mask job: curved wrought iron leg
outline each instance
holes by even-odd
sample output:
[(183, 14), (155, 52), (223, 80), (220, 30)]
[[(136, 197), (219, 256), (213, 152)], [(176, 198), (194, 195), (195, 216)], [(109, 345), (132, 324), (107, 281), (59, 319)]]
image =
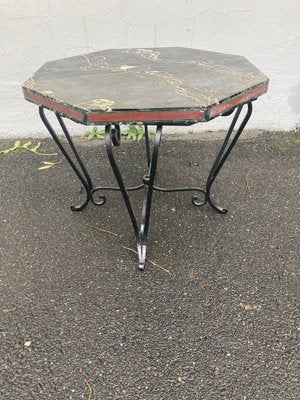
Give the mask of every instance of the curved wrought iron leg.
[[(41, 105), (39, 108), (39, 112), (41, 119), (58, 147), (79, 179), (83, 186), (86, 194), (86, 198), (82, 205), (76, 206), (71, 206), (71, 211), (80, 211), (84, 209), (91, 200), (93, 200), (92, 195), (93, 186), (89, 175), (76, 149), (68, 131), (61, 117), (57, 113), (56, 116), (62, 128), (67, 140), (82, 171), (82, 174), (69, 155), (60, 141), (56, 133), (45, 115), (44, 109)], [(96, 205), (100, 205), (104, 204), (106, 200), (104, 196), (101, 196), (101, 201)]]
[(148, 127), (145, 123), (144, 127), (145, 133), (145, 142), (146, 148), (147, 164), (149, 168), (150, 166), (150, 161), (151, 163), (150, 156), (150, 146), (148, 130)]
[(139, 269), (144, 269), (145, 262), (146, 258), (146, 249), (147, 239), (149, 228), (150, 215), (154, 183), (156, 173), (158, 156), (158, 151), (161, 140), (162, 130), (162, 125), (158, 125), (157, 128), (152, 157), (149, 167), (149, 173), (144, 177), (143, 181), (145, 185), (145, 196), (142, 209), (142, 213), (140, 235), (140, 243), (138, 243), (138, 252), (141, 257), (139, 255)]
[(225, 208), (219, 207), (213, 201), (211, 197), (211, 188), (223, 165), (228, 157), (250, 118), (252, 113), (252, 104), (250, 101), (247, 105), (248, 109), (246, 114), (229, 145), (228, 144), (230, 138), (243, 107), (243, 105), (238, 108), (234, 116), (221, 148), (211, 169), (206, 182), (205, 198), (204, 202), (199, 202), (198, 197), (194, 196), (192, 199), (193, 204), (197, 206), (202, 206), (208, 202), (211, 207), (217, 212), (221, 214), (225, 214), (229, 211)]
[(61, 127), (70, 146), (78, 163), (79, 164), (87, 183), (90, 190), (94, 189), (93, 188), (93, 185), (90, 177), (85, 166), (82, 161), (75, 147), (70, 135), (62, 118), (59, 114), (56, 113), (56, 117)]
[(143, 185), (145, 188), (145, 195), (142, 210), (141, 225), (139, 230), (137, 221), (130, 200), (122, 175), (113, 154), (112, 146), (115, 142), (116, 131), (109, 123), (105, 129), (105, 139), (107, 152), (110, 163), (121, 192), (130, 217), (136, 239), (139, 262), (139, 269), (143, 270), (145, 266), (146, 256), (146, 251), (147, 239), (149, 228), (150, 215), (154, 181), (156, 172), (159, 145), (161, 140), (162, 129), (161, 125), (157, 126), (157, 130), (152, 158), (150, 161), (150, 154), (149, 157), (150, 163), (148, 175), (143, 178)]
[(124, 181), (119, 168), (114, 157), (112, 146), (114, 142), (115, 138), (115, 131), (109, 123), (105, 127), (105, 139), (107, 154), (116, 179), (122, 194), (125, 203), (131, 220), (134, 231), (135, 236), (138, 241), (139, 237), (139, 231), (137, 221), (133, 210), (131, 204), (128, 193), (126, 189)]

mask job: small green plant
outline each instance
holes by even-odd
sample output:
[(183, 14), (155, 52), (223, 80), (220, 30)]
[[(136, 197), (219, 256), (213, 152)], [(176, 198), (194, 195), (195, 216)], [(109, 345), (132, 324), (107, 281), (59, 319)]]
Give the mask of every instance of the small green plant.
[(85, 136), (89, 139), (97, 138), (100, 139), (104, 139), (105, 130), (104, 132), (103, 128), (101, 131), (97, 126), (94, 126), (93, 128), (88, 131), (87, 131)]
[(140, 141), (144, 136), (144, 129), (142, 125), (129, 124), (127, 129), (121, 131), (121, 135), (124, 136), (126, 136), (127, 140), (138, 141)]
[[(130, 125), (129, 123), (127, 129), (121, 130), (121, 135), (126, 137), (127, 140), (135, 141), (139, 141), (143, 139), (144, 135), (144, 129), (143, 125), (140, 125), (131, 123)], [(97, 138), (100, 139), (104, 139), (105, 134), (105, 130), (103, 129), (99, 129), (98, 127), (94, 126), (91, 130), (87, 131), (85, 136), (89, 139)], [(150, 129), (150, 131), (148, 128), (148, 132), (149, 136), (150, 136), (154, 135), (154, 131)]]
[(292, 142), (296, 144), (300, 144), (300, 124), (297, 124), (295, 130), (294, 128), (293, 132), (296, 137), (297, 138), (292, 139)]
[(297, 124), (295, 129), (294, 129), (293, 133), (297, 135), (299, 134), (300, 136), (300, 124)]

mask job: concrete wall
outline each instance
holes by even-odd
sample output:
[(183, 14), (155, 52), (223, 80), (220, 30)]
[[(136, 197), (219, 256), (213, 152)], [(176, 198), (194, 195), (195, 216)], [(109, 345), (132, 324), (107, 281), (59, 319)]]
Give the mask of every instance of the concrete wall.
[[(45, 130), (40, 121), (37, 112), (37, 107), (23, 100), (20, 84), (36, 70), (45, 61), (107, 48), (169, 46), (183, 46), (244, 55), (271, 78), (269, 93), (260, 98), (254, 105), (254, 116), (249, 126), (253, 128), (272, 129), (292, 129), (300, 122), (300, 0), (124, 0), (0, 0), (0, 136), (31, 136), (45, 134)], [(220, 119), (207, 124), (197, 124), (193, 130), (218, 129), (225, 120)], [(83, 128), (73, 123), (74, 132), (82, 132)]]

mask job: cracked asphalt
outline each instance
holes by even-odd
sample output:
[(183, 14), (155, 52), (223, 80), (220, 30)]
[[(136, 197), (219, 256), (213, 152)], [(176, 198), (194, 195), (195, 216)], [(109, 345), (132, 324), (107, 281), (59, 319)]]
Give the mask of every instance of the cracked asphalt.
[[(214, 198), (219, 205), (229, 207), (228, 215), (218, 215), (207, 206), (200, 208), (192, 205), (190, 193), (154, 193), (147, 257), (170, 272), (149, 263), (144, 272), (138, 271), (136, 255), (122, 246), (133, 248), (133, 234), (128, 215), (118, 192), (107, 193), (107, 203), (101, 207), (90, 205), (80, 213), (72, 213), (69, 206), (83, 199), (79, 182), (61, 155), (43, 157), (24, 150), (5, 155), (0, 154), (1, 174), (0, 231), (0, 400), (20, 399), (175, 400), (261, 399), (266, 400), (300, 399), (299, 348), (300, 319), (299, 306), (299, 276), (300, 178), (299, 159), (300, 145), (293, 143), (293, 133), (265, 132), (239, 141), (213, 187)], [(199, 135), (171, 136), (163, 136), (156, 184), (173, 185), (202, 185), (221, 141)], [(115, 183), (108, 163), (103, 142), (79, 139), (75, 142), (96, 184)], [(128, 184), (138, 184), (145, 171), (145, 155), (143, 143), (123, 143), (115, 150)], [(131, 197), (138, 214), (143, 193), (132, 193)], [(62, 161), (48, 170), (37, 171), (44, 161)], [(55, 148), (50, 140), (45, 140), (40, 150), (50, 152)], [(10, 140), (1, 140), (0, 149), (8, 148), (14, 142)], [(114, 236), (96, 228), (109, 231), (119, 236)]]

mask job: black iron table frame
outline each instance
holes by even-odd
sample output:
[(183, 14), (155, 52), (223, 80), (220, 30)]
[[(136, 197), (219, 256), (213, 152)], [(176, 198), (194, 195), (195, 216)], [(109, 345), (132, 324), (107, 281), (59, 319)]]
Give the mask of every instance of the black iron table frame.
[[(67, 151), (45, 115), (43, 106), (39, 106), (39, 113), (42, 120), (50, 134), (82, 184), (85, 191), (86, 197), (85, 201), (80, 206), (71, 206), (72, 211), (80, 211), (84, 209), (90, 201), (94, 204), (99, 206), (104, 205), (106, 201), (106, 197), (101, 193), (97, 200), (94, 193), (108, 191), (121, 191), (125, 203), (130, 217), (133, 228), (137, 246), (139, 265), (140, 270), (144, 269), (146, 260), (147, 240), (148, 235), (153, 191), (170, 192), (183, 192), (188, 191), (201, 193), (203, 197), (202, 202), (196, 194), (192, 198), (192, 203), (196, 206), (202, 206), (207, 203), (218, 213), (225, 214), (227, 210), (216, 205), (212, 199), (211, 194), (211, 188), (223, 165), (244, 129), (251, 116), (252, 110), (252, 102), (251, 101), (237, 107), (227, 133), (207, 178), (205, 188), (194, 187), (165, 188), (154, 185), (157, 167), (159, 147), (161, 140), (163, 123), (157, 125), (152, 154), (151, 151), (148, 130), (148, 125), (144, 123), (145, 133), (145, 143), (148, 169), (148, 173), (144, 176), (141, 184), (133, 187), (126, 187), (120, 170), (113, 153), (113, 146), (119, 146), (121, 142), (120, 125), (113, 123), (109, 123), (105, 125), (105, 139), (107, 154), (117, 182), (119, 186), (94, 186), (89, 174), (74, 144), (63, 120), (59, 113), (55, 113), (57, 119), (69, 144), (74, 156), (77, 161), (77, 166)], [(140, 190), (141, 188), (145, 191), (140, 225), (139, 225), (132, 206), (129, 195), (130, 191)], [(248, 107), (245, 115), (232, 138), (233, 132), (242, 110), (244, 106)], [(223, 115), (230, 115), (232, 111)]]

